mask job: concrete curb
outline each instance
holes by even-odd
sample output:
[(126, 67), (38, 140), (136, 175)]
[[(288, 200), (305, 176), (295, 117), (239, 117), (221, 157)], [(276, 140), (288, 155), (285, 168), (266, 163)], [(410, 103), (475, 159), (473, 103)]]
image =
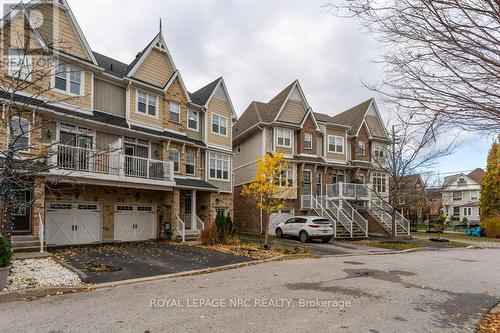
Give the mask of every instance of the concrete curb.
[(84, 283), (86, 283), (88, 280), (88, 275), (87, 275), (82, 271), (79, 269), (63, 261), (58, 260), (54, 260), (58, 263), (69, 270), (70, 270), (77, 274)]
[[(87, 291), (91, 291), (128, 285), (141, 283), (152, 282), (169, 279), (193, 276), (234, 269), (245, 267), (253, 266), (265, 263), (290, 260), (307, 259), (318, 259), (322, 256), (310, 254), (292, 254), (288, 255), (284, 255), (268, 259), (258, 260), (196, 270), (182, 272), (169, 274), (146, 277), (92, 285), (87, 285), (83, 287), (68, 287), (64, 286), (58, 287), (43, 287), (28, 289), (10, 291), (0, 295), (0, 303), (16, 301), (29, 301), (46, 297)], [(88, 276), (79, 270), (65, 263), (58, 262), (79, 275), (78, 271), (86, 277)]]

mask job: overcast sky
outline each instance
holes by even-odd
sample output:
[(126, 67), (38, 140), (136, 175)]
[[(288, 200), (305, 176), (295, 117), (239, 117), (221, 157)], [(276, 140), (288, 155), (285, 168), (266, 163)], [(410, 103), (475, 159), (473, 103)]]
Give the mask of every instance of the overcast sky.
[[(309, 103), (315, 111), (333, 115), (341, 112), (371, 97), (377, 97), (362, 86), (361, 80), (372, 81), (383, 75), (381, 67), (371, 61), (383, 55), (383, 49), (361, 29), (355, 19), (340, 19), (327, 14), (321, 7), (325, 0), (154, 0), (130, 1), (108, 0), (68, 0), (89, 43), (94, 50), (129, 64), (137, 53), (144, 48), (159, 30), (159, 21), (162, 17), (165, 40), (175, 62), (180, 71), (189, 90), (194, 91), (220, 76), (224, 77), (237, 113), (241, 114), (253, 99), (266, 102), (294, 80), (299, 79)], [(484, 167), (491, 139), (470, 135), (455, 154), (444, 159), (437, 167), (443, 172), (473, 169), (477, 166)]]

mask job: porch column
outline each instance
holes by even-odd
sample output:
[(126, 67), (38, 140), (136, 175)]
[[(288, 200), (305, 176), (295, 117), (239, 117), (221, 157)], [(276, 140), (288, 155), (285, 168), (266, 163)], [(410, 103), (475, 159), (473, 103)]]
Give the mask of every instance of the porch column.
[(171, 212), (171, 221), (172, 225), (171, 226), (172, 230), (175, 230), (177, 221), (177, 216), (180, 215), (180, 190), (174, 187), (172, 195)]
[(196, 195), (197, 191), (196, 190), (192, 190), (191, 201), (191, 229), (196, 230), (197, 230), (196, 219), (197, 214), (196, 207)]
[(32, 234), (38, 235), (40, 219), (43, 224), (45, 224), (44, 217), (45, 219), (45, 180), (41, 179), (36, 179), (35, 182), (32, 193), (33, 197), (32, 199), (33, 201), (31, 220)]

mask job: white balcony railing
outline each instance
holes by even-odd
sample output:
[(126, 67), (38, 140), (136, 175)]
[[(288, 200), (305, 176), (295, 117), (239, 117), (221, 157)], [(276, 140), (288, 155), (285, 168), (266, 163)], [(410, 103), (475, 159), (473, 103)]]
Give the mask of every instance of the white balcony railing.
[(119, 176), (165, 181), (173, 181), (173, 162), (165, 161), (160, 161), (151, 159), (125, 155), (121, 152), (110, 152), (78, 147), (63, 145), (58, 145), (52, 160), (53, 167), (64, 170), (104, 174)]
[(330, 184), (326, 185), (327, 196), (331, 198), (343, 198), (362, 199), (366, 199), (370, 198), (370, 191), (368, 185), (366, 184), (342, 183)]

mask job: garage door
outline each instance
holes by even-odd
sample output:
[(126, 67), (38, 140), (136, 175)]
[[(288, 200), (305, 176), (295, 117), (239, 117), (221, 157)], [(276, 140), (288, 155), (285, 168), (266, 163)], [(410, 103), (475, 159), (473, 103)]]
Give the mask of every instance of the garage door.
[(117, 204), (115, 206), (114, 221), (114, 239), (118, 241), (138, 241), (152, 239), (156, 239), (156, 206), (152, 205), (135, 205)]
[(275, 232), (277, 225), (288, 220), (290, 218), (294, 216), (293, 211), (294, 213), (293, 209), (288, 208), (284, 208), (275, 213), (270, 214), (269, 225), (269, 227), (268, 231), (269, 235), (275, 235)]
[(72, 203), (57, 202), (53, 203), (49, 203), (45, 213), (46, 221), (46, 243), (52, 245), (61, 245), (84, 244), (99, 242), (101, 238), (100, 236), (101, 226), (101, 208), (100, 204), (92, 203)]

